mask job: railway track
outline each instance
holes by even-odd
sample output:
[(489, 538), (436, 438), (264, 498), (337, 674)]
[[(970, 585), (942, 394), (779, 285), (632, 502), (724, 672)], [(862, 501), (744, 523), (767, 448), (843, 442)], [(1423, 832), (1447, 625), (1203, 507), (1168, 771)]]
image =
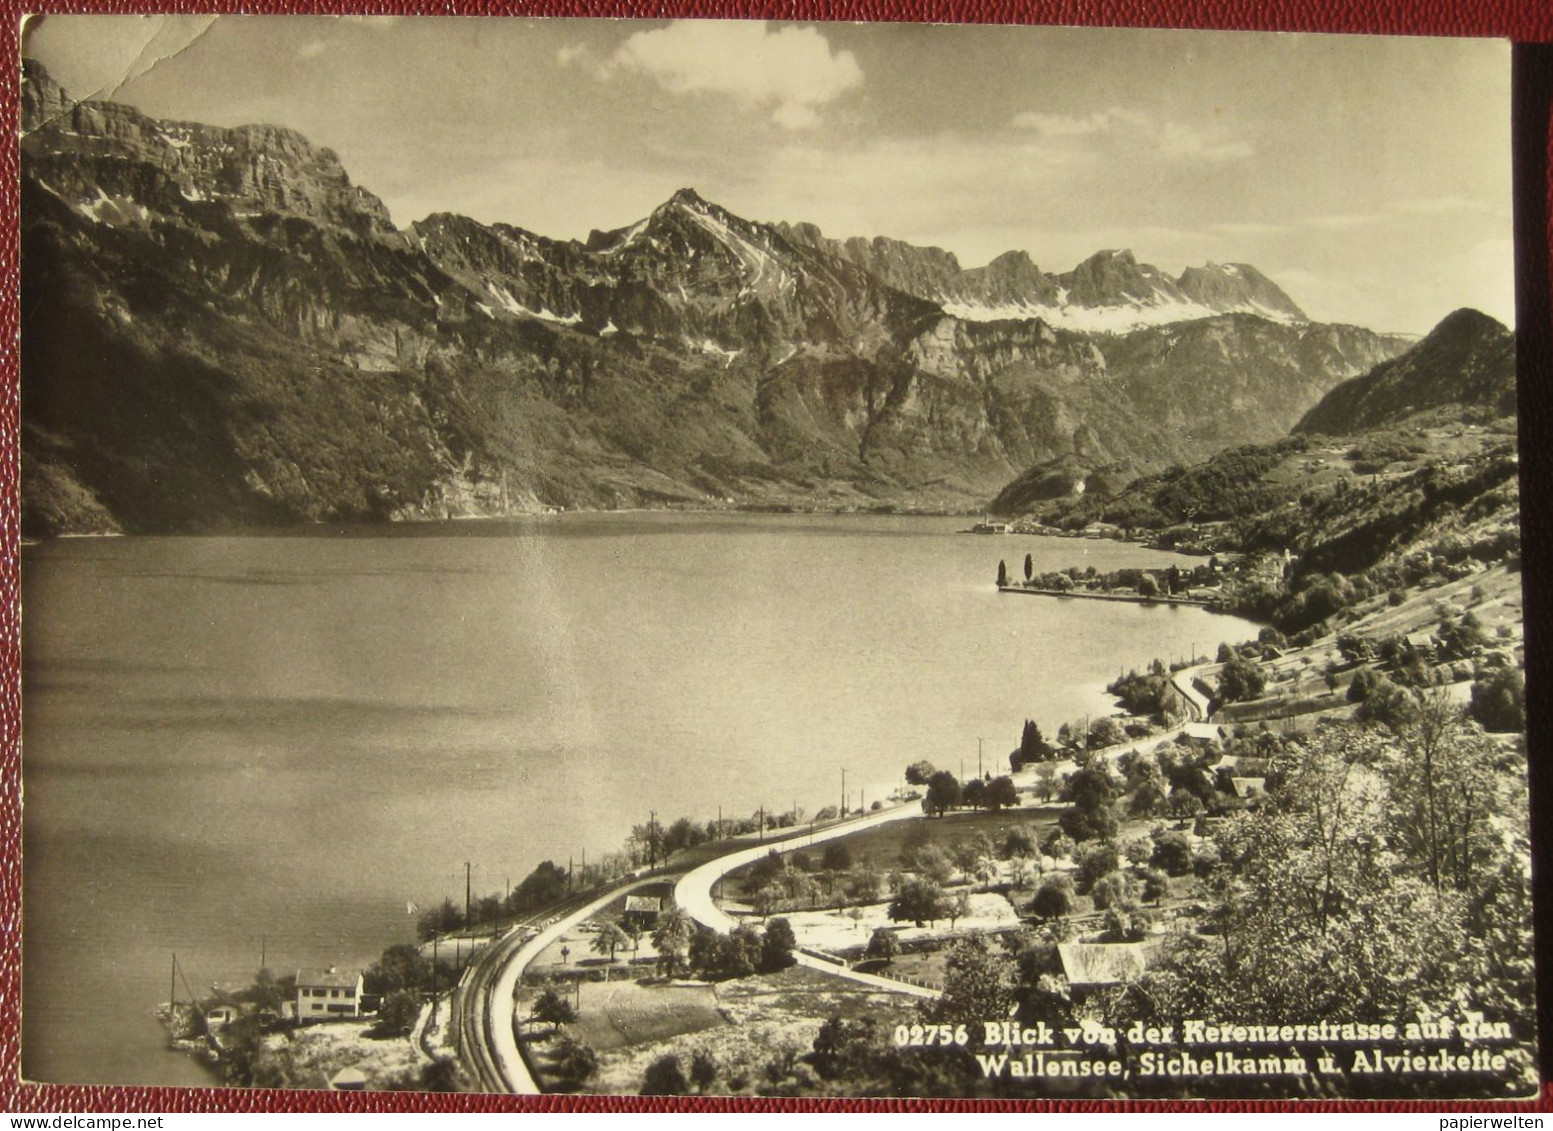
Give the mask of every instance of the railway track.
[(521, 1052), (512, 1020), (515, 990), (528, 964), (560, 934), (631, 889), (674, 879), (672, 874), (641, 878), (571, 897), (515, 922), (506, 932), (468, 965), (454, 992), (453, 1009), (460, 1061), (472, 1082), (481, 1092), (535, 1094), (540, 1091)]

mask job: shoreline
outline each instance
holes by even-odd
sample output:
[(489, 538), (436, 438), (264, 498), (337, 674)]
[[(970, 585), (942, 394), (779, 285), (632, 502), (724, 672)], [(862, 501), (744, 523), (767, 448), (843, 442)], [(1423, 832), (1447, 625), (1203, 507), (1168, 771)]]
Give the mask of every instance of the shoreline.
[(1193, 598), (1167, 597), (1146, 597), (1136, 594), (1114, 593), (1101, 593), (1073, 590), (1071, 591), (1006, 585), (997, 587), (1000, 593), (1018, 593), (1056, 597), (1119, 602), (1149, 605), (1169, 605), (1201, 608), (1213, 612), (1220, 611), (1219, 603)]

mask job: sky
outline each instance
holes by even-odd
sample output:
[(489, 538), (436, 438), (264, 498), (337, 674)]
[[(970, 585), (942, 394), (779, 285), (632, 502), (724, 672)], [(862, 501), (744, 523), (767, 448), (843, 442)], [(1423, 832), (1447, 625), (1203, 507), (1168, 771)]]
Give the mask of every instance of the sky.
[(1513, 326), (1508, 43), (1500, 41), (1142, 30), (875, 24), (395, 17), (147, 17), (51, 15), (28, 23), (24, 48), (76, 97), (114, 98), (154, 116), (232, 126), (256, 121), (289, 126), (337, 152), (353, 179), (382, 198), (400, 227), (442, 210), (566, 239), (632, 224), (686, 185), (750, 220), (814, 222), (833, 237), (884, 235), (953, 251), (967, 268), (1021, 249), (1046, 271), (1064, 271), (1100, 249), (1124, 248), (1172, 273), (1209, 261), (1254, 263), (1315, 318), (1423, 334), (1454, 308), (1474, 306)]

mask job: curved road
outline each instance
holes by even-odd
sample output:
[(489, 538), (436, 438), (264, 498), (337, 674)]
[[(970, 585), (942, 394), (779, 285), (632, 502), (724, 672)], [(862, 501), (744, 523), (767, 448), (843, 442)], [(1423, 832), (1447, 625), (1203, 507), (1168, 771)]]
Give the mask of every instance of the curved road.
[[(713, 885), (727, 873), (763, 858), (772, 850), (816, 844), (846, 836), (887, 823), (913, 817), (925, 819), (919, 807), (910, 803), (837, 824), (826, 829), (769, 841), (708, 861), (681, 877), (674, 888), (674, 900), (692, 919), (720, 933), (729, 932), (737, 923), (717, 905), (712, 895)], [(853, 970), (838, 962), (830, 961), (799, 950), (794, 956), (798, 964), (878, 988), (923, 998), (936, 998), (940, 996), (936, 990)]]

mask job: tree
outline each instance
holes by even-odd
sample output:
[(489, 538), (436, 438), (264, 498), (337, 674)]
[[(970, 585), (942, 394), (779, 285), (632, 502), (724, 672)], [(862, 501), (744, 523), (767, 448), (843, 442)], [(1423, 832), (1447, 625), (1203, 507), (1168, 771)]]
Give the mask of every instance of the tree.
[(1354, 718), (1361, 722), (1372, 722), (1396, 731), (1405, 726), (1413, 714), (1415, 705), (1412, 696), (1405, 689), (1383, 676), (1379, 676), (1355, 712)]
[(973, 777), (964, 783), (961, 788), (960, 805), (971, 808), (983, 808), (986, 792), (986, 784), (981, 778)]
[(1353, 632), (1344, 632), (1338, 634), (1335, 641), (1337, 647), (1344, 660), (1351, 664), (1357, 664), (1370, 658), (1372, 654), (1371, 646), (1364, 638)]
[(687, 1079), (677, 1056), (670, 1054), (660, 1057), (651, 1063), (646, 1071), (640, 1094), (650, 1096), (675, 1096), (688, 1094), (690, 1090), (690, 1083)]
[(545, 860), (517, 885), (505, 901), (507, 913), (516, 914), (547, 905), (564, 897), (567, 893), (569, 879), (567, 869), (561, 867), (552, 861)]
[(1517, 669), (1506, 666), (1471, 684), (1468, 712), (1484, 729), (1493, 732), (1521, 732), (1525, 730), (1524, 702), (1525, 696), (1524, 678)]
[(905, 780), (909, 785), (924, 786), (929, 783), (935, 772), (935, 768), (932, 763), (925, 760), (920, 760), (909, 765), (905, 772)]
[(891, 921), (911, 921), (920, 928), (945, 916), (947, 911), (946, 899), (942, 889), (930, 881), (918, 879), (908, 882), (897, 894), (890, 904), (887, 912)]
[(1091, 750), (1119, 744), (1125, 740), (1125, 734), (1120, 724), (1115, 719), (1106, 717), (1092, 720), (1088, 736), (1088, 745)]
[(1038, 851), (1033, 828), (1010, 828), (1004, 838), (1001, 854), (1005, 859), (1027, 859), (1035, 856)]
[(410, 1032), (418, 1018), (421, 1006), (416, 994), (400, 988), (388, 994), (379, 1006), (377, 1028), (383, 1036), (401, 1036)]
[(850, 848), (842, 841), (837, 840), (827, 843), (822, 858), (822, 867), (828, 871), (837, 872), (846, 872), (851, 870), (853, 866), (853, 858)]
[[(1206, 1009), (1227, 1021), (1246, 1022), (1267, 1016), (1292, 1025), (1337, 1017), (1459, 1016), (1499, 991), (1481, 989), (1473, 976), (1490, 944), (1470, 914), (1471, 902), (1449, 886), (1438, 891), (1421, 872), (1429, 857), (1403, 840), (1403, 859), (1394, 854), (1389, 843), (1394, 832), (1406, 837), (1411, 805), (1398, 809), (1388, 764), (1406, 755), (1397, 736), (1376, 728), (1328, 727), (1276, 754), (1270, 778), (1277, 780), (1266, 805), (1215, 830), (1215, 840), (1233, 880), (1218, 887), (1211, 935), (1185, 934), (1173, 938), (1163, 958), (1144, 979), (1146, 990), (1164, 1015), (1193, 1016)], [(1508, 860), (1501, 841), (1490, 837), (1484, 847)], [(1498, 867), (1486, 863), (1479, 875), (1503, 876)], [(1528, 997), (1521, 1013), (1529, 1022), (1533, 1010)], [(1517, 925), (1503, 939), (1524, 937)]]
[(1042, 852), (1056, 860), (1071, 858), (1076, 848), (1076, 842), (1070, 837), (1059, 829), (1053, 829), (1042, 842)]
[(1220, 672), (1218, 682), (1218, 697), (1225, 703), (1253, 700), (1260, 697), (1265, 689), (1265, 679), (1258, 665), (1237, 656), (1224, 665)]
[(945, 905), (945, 913), (949, 920), (951, 930), (955, 929), (958, 919), (969, 914), (971, 910), (970, 895), (964, 891), (960, 891), (947, 901)]
[(1000, 588), (1006, 587), (1008, 582), (1007, 566), (1005, 561), (1000, 560), (997, 573), (997, 586)]
[(954, 846), (952, 853), (954, 861), (962, 876), (967, 882), (975, 878), (981, 870), (982, 863), (992, 858), (995, 850), (989, 838), (984, 833), (958, 841)]
[(939, 1023), (977, 1025), (989, 1019), (1007, 1017), (1014, 1002), (1014, 965), (1009, 958), (995, 951), (985, 937), (974, 935), (957, 941), (950, 951), (946, 966), (944, 990), (928, 1011), (930, 1019)]
[(596, 1073), (598, 1065), (598, 1056), (591, 1046), (569, 1035), (562, 1035), (556, 1040), (552, 1050), (552, 1066), (559, 1076), (571, 1087), (577, 1087), (584, 1083)]
[(1120, 851), (1113, 841), (1096, 841), (1087, 843), (1080, 847), (1076, 859), (1076, 880), (1080, 891), (1091, 889), (1101, 878), (1119, 870), (1121, 862)]
[(689, 1078), (699, 1093), (704, 1094), (715, 1081), (719, 1071), (718, 1062), (708, 1049), (698, 1049), (692, 1056)]
[(1371, 668), (1362, 668), (1355, 672), (1346, 692), (1346, 700), (1351, 703), (1361, 703), (1368, 699), (1376, 686), (1379, 678)]
[(384, 950), (378, 961), (365, 972), (363, 988), (366, 993), (385, 996), (403, 990), (417, 992), (432, 985), (432, 965), (416, 945), (405, 943), (391, 946)]
[(1150, 857), (1150, 864), (1172, 876), (1183, 876), (1192, 870), (1192, 857), (1191, 842), (1185, 834), (1176, 831), (1162, 832), (1155, 837), (1153, 851)]
[(950, 771), (937, 771), (931, 776), (922, 805), (925, 812), (930, 816), (942, 817), (944, 813), (960, 804), (961, 798), (961, 786)]
[(1024, 575), (1026, 582), (1032, 581), (1033, 576), (1034, 566), (1032, 554), (1027, 552), (1024, 563)]
[(1030, 909), (1031, 913), (1043, 919), (1055, 919), (1063, 917), (1071, 913), (1074, 907), (1074, 893), (1072, 881), (1066, 873), (1057, 873), (1044, 880), (1031, 902)]
[(1017, 807), (1019, 803), (1017, 789), (1009, 776), (999, 776), (987, 784), (983, 797), (982, 805), (996, 812), (1003, 808)]
[(919, 875), (941, 886), (949, 883), (953, 878), (955, 863), (949, 853), (936, 844), (929, 844), (915, 851), (911, 865)]
[(1113, 871), (1102, 877), (1092, 885), (1091, 894), (1096, 909), (1102, 911), (1110, 909), (1127, 910), (1137, 902), (1137, 887), (1126, 873), (1119, 871)]
[(870, 938), (865, 954), (867, 959), (880, 960), (889, 965), (900, 951), (900, 943), (895, 931), (884, 927), (879, 927), (874, 930)]
[(1053, 748), (1045, 739), (1039, 727), (1034, 720), (1027, 719), (1023, 726), (1019, 747), (1011, 759), (1012, 769), (1017, 771), (1025, 765), (1046, 760), (1053, 752)]
[(1160, 593), (1160, 587), (1154, 575), (1144, 573), (1138, 584), (1138, 592), (1143, 598), (1150, 599), (1158, 597)]
[(1157, 868), (1149, 868), (1144, 873), (1142, 895), (1143, 901), (1159, 904), (1161, 900), (1171, 894), (1171, 886), (1169, 876), (1163, 871)]
[(850, 897), (864, 903), (871, 903), (877, 901), (882, 891), (884, 878), (877, 868), (865, 867), (851, 873), (847, 888)]
[(417, 929), (418, 937), (425, 940), (460, 929), (465, 925), (462, 911), (449, 899), (445, 899), (440, 906), (423, 912), (417, 920)]
[(1390, 789), (1388, 814), (1396, 839), (1405, 854), (1416, 862), (1434, 889), (1469, 890), (1493, 853), (1494, 817), (1501, 808), (1495, 777), (1496, 743), (1461, 721), (1461, 715), (1443, 689), (1419, 701), (1410, 721), (1399, 731), (1400, 744), (1382, 766)]
[(683, 966), (692, 938), (693, 924), (679, 907), (672, 905), (661, 912), (652, 934), (653, 943), (660, 956), (660, 966), (665, 976), (672, 977)]
[(548, 988), (540, 995), (532, 1008), (531, 1015), (535, 1021), (552, 1024), (552, 1032), (558, 1030), (561, 1024), (569, 1024), (577, 1021), (577, 1013), (569, 1000), (561, 995), (553, 988)]
[(1167, 813), (1178, 820), (1191, 820), (1201, 815), (1205, 808), (1202, 800), (1196, 794), (1185, 788), (1177, 787), (1171, 790), (1167, 800)]
[(1058, 819), (1058, 826), (1075, 841), (1110, 838), (1116, 833), (1117, 823), (1112, 807), (1119, 792), (1117, 783), (1104, 764), (1091, 764), (1077, 770), (1069, 777), (1063, 793), (1063, 799), (1072, 802), (1072, 808), (1062, 813)]
[(770, 921), (766, 928), (761, 944), (760, 969), (767, 972), (780, 970), (794, 965), (796, 961), (794, 954), (797, 947), (796, 935), (788, 919), (779, 917)]
[(592, 951), (597, 954), (607, 954), (609, 961), (614, 963), (617, 950), (627, 945), (630, 940), (620, 925), (614, 922), (606, 922), (601, 924), (593, 939), (591, 946)]

